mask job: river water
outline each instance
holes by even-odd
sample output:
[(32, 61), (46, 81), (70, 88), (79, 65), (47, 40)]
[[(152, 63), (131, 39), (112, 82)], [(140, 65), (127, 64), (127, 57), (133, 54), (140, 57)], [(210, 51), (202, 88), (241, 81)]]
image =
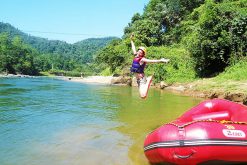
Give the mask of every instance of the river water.
[(137, 88), (121, 86), (112, 86), (92, 84), (85, 84), (44, 77), (37, 77), (33, 78), (0, 78), (0, 162), (4, 165), (111, 165), (149, 165), (143, 151), (143, 143), (146, 135), (154, 129), (165, 123), (175, 119), (185, 111), (199, 103), (201, 99), (177, 95), (160, 90), (154, 89), (150, 89), (148, 98), (145, 101), (139, 98)]

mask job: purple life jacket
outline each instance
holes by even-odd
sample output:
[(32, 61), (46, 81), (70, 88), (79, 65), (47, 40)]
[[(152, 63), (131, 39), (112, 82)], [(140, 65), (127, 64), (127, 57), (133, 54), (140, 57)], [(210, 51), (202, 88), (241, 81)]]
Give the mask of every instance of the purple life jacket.
[(132, 66), (130, 69), (131, 72), (138, 73), (144, 73), (144, 69), (146, 64), (145, 61), (141, 66), (140, 62), (143, 57), (136, 57), (133, 59)]

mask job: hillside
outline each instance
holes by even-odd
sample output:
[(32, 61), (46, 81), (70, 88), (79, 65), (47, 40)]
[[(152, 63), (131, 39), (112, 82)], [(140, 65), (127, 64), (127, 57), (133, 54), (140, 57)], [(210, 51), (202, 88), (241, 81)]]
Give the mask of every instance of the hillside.
[(0, 72), (10, 73), (17, 74), (17, 73), (24, 74), (35, 75), (44, 72), (44, 73), (49, 72), (53, 74), (74, 76), (95, 74), (98, 66), (92, 66), (94, 62), (94, 58), (98, 51), (105, 47), (109, 43), (113, 40), (119, 39), (116, 37), (94, 38), (83, 40), (74, 44), (69, 44), (65, 42), (57, 40), (50, 40), (43, 38), (33, 36), (26, 34), (9, 24), (0, 22), (0, 45), (3, 47), (0, 50)]
[(172, 90), (181, 91), (190, 95), (212, 98), (216, 97), (223, 98), (247, 104), (247, 91), (245, 90), (247, 77), (246, 67), (247, 63), (247, 0), (150, 0), (144, 9), (142, 14), (138, 13), (134, 14), (132, 18), (124, 30), (124, 35), (121, 41), (111, 43), (101, 50), (97, 58), (100, 65), (105, 64), (103, 68), (103, 74), (108, 73), (108, 75), (113, 73), (120, 74), (126, 74), (129, 70), (132, 61), (130, 41), (130, 36), (134, 33), (134, 42), (136, 46), (145, 46), (147, 50), (146, 58), (151, 59), (169, 58), (170, 62), (166, 65), (162, 64), (148, 65), (145, 70), (145, 75), (154, 75), (153, 83), (159, 86), (160, 82)]
[(113, 40), (120, 39), (116, 37), (106, 37), (104, 38), (91, 38), (80, 41), (73, 44), (73, 46), (76, 50), (75, 54), (79, 54), (78, 55), (84, 63), (91, 63), (96, 55), (96, 54), (99, 50), (103, 48)]
[(247, 34), (246, 30), (247, 22), (247, 0), (150, 0), (148, 4), (144, 9), (143, 14), (135, 13), (129, 23), (125, 28), (122, 41), (117, 43), (113, 43), (99, 53), (99, 63), (105, 62), (109, 70), (113, 72), (118, 72), (127, 66), (131, 66), (130, 51), (131, 53), (130, 42), (131, 33), (135, 35), (134, 40), (136, 46), (146, 46), (148, 53), (146, 57), (156, 59), (163, 57), (171, 59), (170, 64), (166, 66), (157, 65), (153, 65), (147, 68), (146, 73), (155, 75), (155, 81), (160, 81), (164, 80), (170, 83), (177, 82), (192, 81), (192, 79), (213, 77), (225, 71), (225, 69), (245, 60), (247, 55)]
[[(165, 81), (170, 84), (179, 82), (180, 83), (193, 81), (202, 78), (214, 77), (225, 72), (226, 78), (230, 73), (225, 70), (231, 70), (231, 67), (238, 66), (233, 72), (245, 73), (243, 65), (238, 65), (239, 63), (247, 61), (247, 34), (246, 30), (247, 22), (247, 0), (150, 0), (144, 9), (143, 14), (135, 13), (124, 29), (124, 36), (120, 39), (112, 37), (100, 39), (89, 39), (73, 44), (69, 44), (59, 41), (52, 41), (27, 35), (7, 24), (1, 23), (0, 31), (9, 31), (12, 38), (15, 34), (19, 34), (24, 42), (37, 49), (39, 53), (38, 57), (34, 63), (41, 71), (58, 70), (84, 72), (106, 75), (119, 74), (128, 74), (132, 60), (130, 42), (130, 35), (134, 34), (134, 41), (136, 46), (147, 46), (147, 58), (154, 59), (158, 59), (163, 57), (171, 59), (168, 65), (159, 64), (148, 66), (145, 71), (147, 75), (154, 74), (154, 82)], [(231, 79), (235, 80), (239, 79), (238, 74), (232, 74)], [(14, 48), (18, 42), (13, 40), (8, 42), (12, 42)], [(243, 74), (240, 80), (247, 79), (247, 75)], [(2, 69), (10, 65), (5, 62)], [(7, 39), (3, 41), (7, 44)]]
[(93, 58), (93, 55), (99, 50), (105, 46), (110, 42), (115, 39), (117, 39), (117, 37), (95, 38), (91, 38), (83, 40), (74, 44), (70, 44), (63, 41), (55, 40), (49, 40), (44, 38), (32, 36), (27, 34), (7, 23), (4, 23), (0, 22), (0, 33), (9, 33), (10, 37), (10, 38), (14, 38), (15, 36), (19, 36), (23, 41), (25, 43), (31, 46), (36, 49), (39, 53), (44, 54), (50, 54), (48, 53), (55, 54), (59, 54), (63, 56), (72, 56), (78, 59), (83, 63), (85, 63), (92, 62)]

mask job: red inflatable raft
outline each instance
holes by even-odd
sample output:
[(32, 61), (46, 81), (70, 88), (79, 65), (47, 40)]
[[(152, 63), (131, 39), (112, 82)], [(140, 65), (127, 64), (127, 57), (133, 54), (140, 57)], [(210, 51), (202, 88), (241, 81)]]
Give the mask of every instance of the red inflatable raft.
[(197, 106), (184, 113), (181, 117), (170, 123), (168, 123), (156, 129), (147, 136), (144, 143), (144, 151), (146, 156), (151, 164), (166, 164), (189, 165), (194, 165), (199, 164), (203, 165), (207, 164), (211, 165), (213, 164), (217, 165), (222, 164), (247, 164), (247, 107), (243, 105), (229, 101), (220, 99), (214, 99), (212, 100), (204, 101)]

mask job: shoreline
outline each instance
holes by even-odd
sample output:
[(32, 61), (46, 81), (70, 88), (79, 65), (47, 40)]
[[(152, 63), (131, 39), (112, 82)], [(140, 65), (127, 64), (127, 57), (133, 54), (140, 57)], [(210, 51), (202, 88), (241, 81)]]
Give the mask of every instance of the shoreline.
[(117, 77), (113, 76), (90, 76), (86, 77), (60, 77), (60, 79), (67, 81), (77, 82), (82, 83), (96, 84), (107, 85), (116, 85), (127, 86), (127, 85), (131, 86), (133, 85), (129, 83), (132, 81), (130, 77), (126, 77), (120, 76)]
[(87, 83), (100, 84), (110, 85), (111, 84), (112, 76), (90, 76), (86, 77), (61, 77), (61, 79), (68, 81), (83, 83)]
[[(211, 79), (203, 79), (192, 82), (188, 83), (176, 83), (169, 85), (164, 82), (156, 83), (157, 84), (152, 83), (150, 87), (155, 88), (172, 92), (186, 96), (208, 99), (219, 98), (224, 99), (247, 105), (247, 81), (242, 82), (230, 80), (227, 82), (221, 83)], [(128, 76), (117, 76), (119, 77), (111, 76), (99, 76), (77, 77), (53, 76), (56, 78), (67, 81), (82, 83), (94, 84), (105, 85), (112, 85), (131, 86), (135, 87), (137, 86), (135, 78), (132, 78)], [(37, 76), (21, 75), (6, 75), (0, 74), (0, 77), (6, 78), (15, 77), (21, 77), (26, 78), (35, 77)]]
[[(219, 83), (220, 87), (216, 86), (212, 86), (211, 88), (207, 88), (207, 86), (210, 86), (212, 82), (217, 84), (217, 83), (213, 81), (209, 81), (209, 79), (205, 79), (201, 80), (188, 83), (176, 83), (171, 85), (167, 85), (167, 84), (163, 82), (157, 83), (156, 84), (152, 83), (151, 87), (154, 88), (167, 91), (172, 92), (186, 96), (201, 98), (208, 99), (212, 99), (217, 98), (224, 99), (247, 105), (247, 93), (243, 90), (241, 89), (247, 89), (247, 81), (243, 83), (244, 82), (240, 83), (242, 84), (240, 87), (239, 82), (235, 81), (229, 81), (229, 85), (224, 86), (220, 84)], [(110, 85), (126, 85), (135, 87), (137, 86), (135, 78), (121, 76), (117, 77), (111, 76), (88, 76), (90, 77), (82, 78), (67, 78), (71, 81), (83, 83), (92, 83)], [(232, 91), (227, 90), (232, 87), (232, 84), (236, 84), (235, 85), (237, 89)], [(199, 89), (205, 86), (206, 90), (204, 89)]]
[[(247, 89), (247, 84), (241, 85), (243, 86), (238, 86), (239, 82), (237, 81), (231, 81), (225, 82), (225, 85), (219, 84), (222, 87), (214, 86), (210, 86), (212, 82), (206, 79), (204, 80), (199, 80), (199, 82), (195, 81), (195, 82), (188, 83), (174, 84), (163, 89), (173, 92), (186, 96), (208, 99), (213, 99), (215, 98), (224, 99), (236, 102), (242, 104), (247, 105), (247, 93), (246, 91), (241, 88), (243, 88)], [(234, 83), (236, 88), (235, 89), (231, 89), (232, 87), (231, 83)], [(214, 82), (214, 83), (218, 84), (215, 82)]]
[(0, 74), (0, 78), (5, 78), (18, 77), (27, 78), (31, 77), (29, 78), (36, 77), (38, 76), (25, 75), (19, 74), (14, 75), (16, 74)]

